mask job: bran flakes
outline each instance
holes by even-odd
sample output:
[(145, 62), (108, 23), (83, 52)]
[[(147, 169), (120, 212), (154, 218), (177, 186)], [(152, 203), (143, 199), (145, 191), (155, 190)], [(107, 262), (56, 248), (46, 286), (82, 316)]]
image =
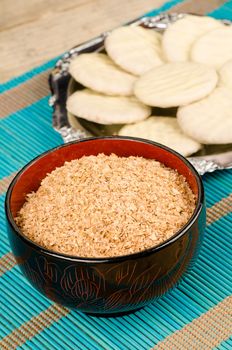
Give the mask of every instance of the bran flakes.
[(27, 200), (17, 215), (16, 222), (27, 237), (36, 243), (53, 251), (81, 257), (107, 257), (118, 256), (137, 252), (158, 245), (172, 236), (189, 220), (195, 208), (195, 197), (184, 177), (174, 170), (166, 167), (157, 161), (133, 156), (127, 158), (110, 155), (99, 154), (98, 156), (86, 156), (66, 163), (61, 167), (55, 169), (42, 180), (41, 185), (37, 191), (27, 195)]

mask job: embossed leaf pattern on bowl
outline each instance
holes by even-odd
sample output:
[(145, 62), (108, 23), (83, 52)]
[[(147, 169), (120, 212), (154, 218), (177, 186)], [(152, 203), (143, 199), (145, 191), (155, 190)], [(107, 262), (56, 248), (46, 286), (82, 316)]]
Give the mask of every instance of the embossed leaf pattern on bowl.
[(84, 301), (89, 301), (97, 299), (100, 291), (105, 289), (105, 281), (103, 276), (100, 271), (94, 268), (93, 269), (89, 268), (87, 269), (83, 267), (79, 268), (74, 265), (71, 265), (64, 270), (61, 280), (60, 284), (62, 289), (65, 293), (70, 295), (74, 298), (77, 298)]
[(47, 281), (54, 282), (60, 281), (59, 280), (61, 276), (61, 272), (59, 268), (56, 264), (52, 263), (49, 263), (45, 257), (41, 256), (37, 259), (37, 264), (42, 277)]
[[(123, 309), (128, 304), (143, 304), (144, 300), (148, 299), (152, 299), (153, 295), (151, 287), (161, 270), (154, 264), (146, 269), (138, 275), (138, 266), (137, 262), (132, 263), (124, 262), (111, 268), (106, 271), (106, 279), (110, 281), (106, 286), (105, 278), (101, 272), (96, 268), (77, 267), (76, 265), (67, 266), (62, 273), (56, 263), (49, 263), (45, 257), (41, 256), (36, 259), (39, 273), (27, 267), (31, 278), (37, 282), (44, 290), (53, 290), (52, 286), (58, 283), (61, 288), (61, 294), (67, 295), (76, 301), (77, 305), (82, 305), (93, 304), (102, 309), (111, 311)], [(103, 294), (107, 297), (102, 298)]]
[[(137, 261), (133, 264), (127, 262), (120, 265), (121, 266), (116, 266), (106, 272), (111, 274), (115, 272), (115, 282), (118, 284), (116, 285), (124, 287), (123, 289), (117, 291), (109, 296), (106, 301), (105, 309), (110, 310), (116, 309), (118, 310), (122, 308), (126, 305), (131, 304), (136, 305), (143, 304), (144, 300), (152, 299), (153, 295), (151, 286), (155, 281), (160, 272), (160, 268), (155, 264), (152, 265), (146, 269), (138, 275), (136, 274)], [(128, 287), (125, 288), (125, 284)]]
[(44, 287), (44, 280), (40, 273), (31, 267), (31, 265), (27, 262), (26, 261), (23, 265), (24, 270), (25, 274), (30, 281), (37, 286), (40, 291), (43, 291)]

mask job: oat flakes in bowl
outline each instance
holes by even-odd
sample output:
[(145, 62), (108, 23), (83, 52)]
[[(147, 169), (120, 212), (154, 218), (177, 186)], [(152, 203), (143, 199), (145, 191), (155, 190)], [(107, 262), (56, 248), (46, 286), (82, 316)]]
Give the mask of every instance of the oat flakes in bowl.
[[(34, 286), (54, 300), (68, 306), (76, 307), (85, 312), (108, 314), (130, 311), (143, 306), (174, 286), (179, 279), (187, 270), (196, 256), (201, 242), (205, 221), (204, 194), (201, 179), (187, 160), (168, 148), (146, 140), (124, 137), (109, 137), (88, 139), (64, 145), (43, 154), (30, 163), (15, 177), (7, 193), (6, 208), (9, 230), (9, 236), (14, 254), (21, 263), (21, 269)], [(27, 203), (25, 196), (32, 192)], [(14, 220), (20, 211), (19, 219)], [(83, 231), (83, 235), (76, 234)]]
[(67, 162), (61, 167), (55, 169), (43, 179), (38, 191), (28, 194), (26, 202), (19, 212), (15, 220), (21, 230), (28, 238), (44, 247), (53, 251), (83, 257), (92, 257), (92, 258), (117, 256), (135, 253), (162, 243), (171, 237), (188, 222), (195, 208), (195, 196), (183, 176), (175, 170), (166, 167), (156, 160), (139, 157), (119, 157), (114, 154), (108, 155), (100, 154), (96, 156), (89, 156)]

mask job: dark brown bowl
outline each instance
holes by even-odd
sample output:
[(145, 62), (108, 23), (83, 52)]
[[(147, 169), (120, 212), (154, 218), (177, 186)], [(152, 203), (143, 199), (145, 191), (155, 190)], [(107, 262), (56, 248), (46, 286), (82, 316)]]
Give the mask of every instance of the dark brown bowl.
[[(63, 305), (76, 308), (85, 312), (97, 314), (111, 314), (128, 312), (142, 307), (173, 288), (183, 275), (192, 265), (198, 253), (202, 238), (206, 220), (203, 185), (200, 176), (188, 161), (180, 155), (164, 146), (146, 140), (129, 137), (108, 137), (104, 138), (92, 138), (74, 142), (49, 150), (33, 160), (17, 174), (9, 187), (6, 197), (5, 205), (9, 237), (13, 253), (23, 273), (33, 285), (49, 298)], [(96, 155), (100, 153), (109, 154), (114, 153), (120, 156), (141, 156), (145, 158), (155, 159), (176, 170), (186, 178), (197, 198), (196, 208), (189, 222), (171, 238), (158, 246), (130, 255), (108, 258), (84, 258), (57, 253), (46, 249), (33, 242), (23, 235), (15, 223), (14, 218), (25, 201), (26, 194), (37, 190), (43, 178), (54, 169), (62, 165), (66, 161), (79, 158), (85, 155)]]

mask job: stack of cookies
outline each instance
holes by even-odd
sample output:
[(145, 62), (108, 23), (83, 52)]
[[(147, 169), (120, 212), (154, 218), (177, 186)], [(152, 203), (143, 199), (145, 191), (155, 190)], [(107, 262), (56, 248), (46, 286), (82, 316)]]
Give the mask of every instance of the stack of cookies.
[[(137, 26), (126, 26), (115, 29), (105, 38), (105, 47), (106, 53), (86, 53), (73, 58), (70, 64), (70, 73), (75, 80), (83, 85), (83, 89), (77, 91), (68, 98), (67, 105), (68, 111), (74, 115), (99, 124), (124, 124), (118, 134), (126, 136), (135, 136), (150, 139), (168, 146), (186, 156), (196, 153), (201, 148), (202, 144), (224, 144), (232, 142), (232, 26), (225, 25), (221, 22), (209, 17), (187, 15), (169, 26), (162, 35), (156, 31)], [(178, 107), (176, 117), (154, 115), (154, 107), (165, 109), (172, 107)]]

